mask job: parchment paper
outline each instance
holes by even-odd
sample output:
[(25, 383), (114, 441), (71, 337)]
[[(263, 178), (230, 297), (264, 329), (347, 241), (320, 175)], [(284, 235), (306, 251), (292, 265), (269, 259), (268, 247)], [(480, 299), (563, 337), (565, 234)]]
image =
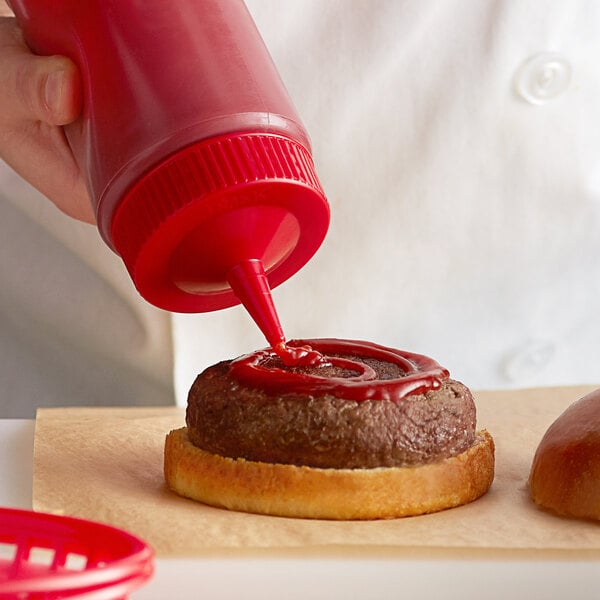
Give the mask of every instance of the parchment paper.
[(184, 411), (176, 408), (76, 408), (40, 409), (37, 414), (34, 453), (33, 505), (36, 510), (59, 513), (105, 522), (126, 529), (148, 541), (159, 556), (187, 556), (234, 549), (301, 549), (311, 547), (343, 547), (364, 550), (382, 548), (420, 551), (424, 549), (523, 550), (591, 551), (593, 556), (600, 556), (600, 524), (592, 521), (562, 519), (540, 510), (529, 500), (526, 483), (534, 451), (548, 426), (568, 405), (596, 387), (573, 387), (475, 393), (479, 427), (488, 429), (496, 441), (496, 478), (488, 494), (471, 504), (434, 514), (395, 520), (362, 522), (317, 521), (252, 515), (213, 508), (176, 496), (165, 487), (162, 474), (164, 437), (168, 431), (184, 425)]

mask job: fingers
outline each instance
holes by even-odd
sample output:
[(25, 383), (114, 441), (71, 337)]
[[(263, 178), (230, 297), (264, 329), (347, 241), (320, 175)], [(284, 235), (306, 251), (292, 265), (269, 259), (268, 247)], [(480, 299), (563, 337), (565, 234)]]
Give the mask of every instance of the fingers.
[(95, 218), (83, 177), (65, 137), (62, 126), (75, 121), (80, 114), (82, 101), (80, 76), (76, 67), (68, 58), (59, 56), (43, 57), (33, 55), (25, 43), (14, 18), (0, 18), (0, 157), (26, 180), (51, 200), (60, 210), (77, 219), (93, 223)]
[(20, 175), (49, 199), (64, 213), (76, 219), (90, 223), (95, 223), (95, 215), (85, 183), (61, 128), (44, 123), (32, 121), (10, 131), (6, 131), (0, 123), (0, 157)]
[(37, 120), (53, 125), (64, 125), (75, 120), (81, 111), (81, 84), (78, 69), (68, 58), (60, 56), (42, 57), (33, 55), (23, 41), (14, 19), (3, 17), (0, 21), (0, 104), (0, 118), (6, 121), (25, 120)]

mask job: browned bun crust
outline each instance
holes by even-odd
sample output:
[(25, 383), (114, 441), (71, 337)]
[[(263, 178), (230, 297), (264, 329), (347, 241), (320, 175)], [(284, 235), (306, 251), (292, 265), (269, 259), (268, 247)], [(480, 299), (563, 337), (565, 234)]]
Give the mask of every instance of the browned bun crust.
[(324, 519), (351, 520), (405, 517), (438, 511), (471, 502), (481, 496), (489, 489), (494, 477), (494, 441), (486, 431), (479, 432), (473, 445), (462, 453), (433, 463), (410, 467), (383, 467), (363, 469), (330, 469), (251, 461), (240, 458), (234, 459), (207, 452), (191, 444), (186, 427), (169, 432), (166, 439), (164, 470), (166, 482), (172, 490), (183, 496), (211, 505), (239, 511), (279, 516)]
[(530, 493), (534, 502), (543, 507), (563, 516), (595, 519), (600, 520), (600, 388), (572, 404), (551, 425), (540, 442), (533, 460), (529, 480)]

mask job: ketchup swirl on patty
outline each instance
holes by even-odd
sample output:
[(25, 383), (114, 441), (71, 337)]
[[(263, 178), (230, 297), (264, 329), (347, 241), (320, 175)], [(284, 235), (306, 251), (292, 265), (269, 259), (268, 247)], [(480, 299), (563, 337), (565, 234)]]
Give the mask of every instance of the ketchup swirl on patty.
[[(449, 376), (449, 372), (434, 360), (426, 356), (381, 346), (370, 342), (332, 339), (315, 339), (311, 340), (294, 340), (286, 343), (286, 351), (291, 356), (297, 356), (298, 360), (283, 360), (281, 348), (269, 348), (240, 357), (230, 364), (230, 376), (245, 386), (261, 389), (270, 394), (294, 394), (315, 395), (330, 394), (353, 401), (378, 400), (399, 400), (409, 395), (425, 393), (439, 388)], [(389, 379), (379, 379), (376, 371), (363, 359), (372, 359), (397, 366), (402, 376)], [(322, 376), (319, 372), (331, 367), (347, 372), (349, 376)]]

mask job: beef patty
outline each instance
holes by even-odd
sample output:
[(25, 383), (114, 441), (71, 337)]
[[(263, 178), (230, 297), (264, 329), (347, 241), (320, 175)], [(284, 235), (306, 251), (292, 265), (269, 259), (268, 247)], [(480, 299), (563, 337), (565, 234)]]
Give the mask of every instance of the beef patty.
[[(424, 393), (409, 395), (397, 400), (350, 400), (331, 395), (269, 394), (262, 390), (240, 384), (230, 373), (231, 361), (225, 361), (208, 368), (199, 375), (190, 389), (186, 418), (189, 437), (194, 445), (213, 454), (269, 463), (279, 463), (313, 467), (342, 469), (409, 466), (429, 463), (462, 453), (476, 441), (476, 410), (470, 390), (457, 380), (445, 379), (439, 388)], [(379, 379), (403, 377), (395, 364), (366, 357), (363, 361), (376, 371)], [(350, 377), (353, 373), (331, 367), (319, 367), (318, 376)], [(302, 371), (310, 373), (310, 367), (302, 367)], [(278, 368), (287, 368), (282, 364), (273, 364)]]

